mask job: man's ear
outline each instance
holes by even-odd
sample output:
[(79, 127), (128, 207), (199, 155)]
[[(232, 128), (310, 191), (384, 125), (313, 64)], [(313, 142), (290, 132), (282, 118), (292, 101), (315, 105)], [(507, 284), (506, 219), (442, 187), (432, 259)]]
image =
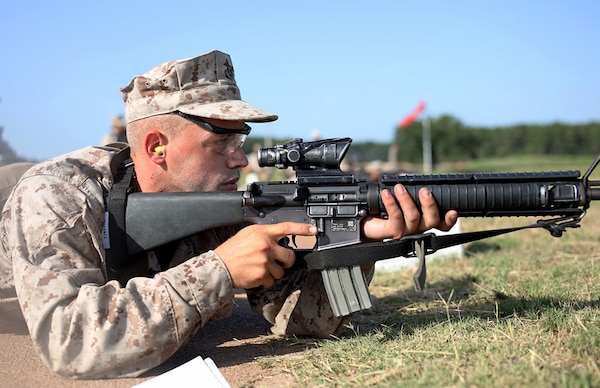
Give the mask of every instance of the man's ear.
[(147, 156), (152, 161), (157, 164), (161, 164), (165, 163), (166, 153), (166, 147), (168, 140), (166, 136), (162, 132), (158, 131), (151, 131), (146, 134), (144, 141), (144, 149)]

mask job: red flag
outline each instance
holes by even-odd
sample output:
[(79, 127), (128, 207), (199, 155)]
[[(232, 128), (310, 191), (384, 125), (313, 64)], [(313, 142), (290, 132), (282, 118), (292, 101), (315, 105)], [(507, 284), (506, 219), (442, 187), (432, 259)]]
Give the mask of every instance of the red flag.
[(425, 102), (421, 101), (413, 110), (412, 112), (399, 122), (398, 126), (402, 129), (408, 126), (417, 119), (417, 118), (422, 112), (425, 108)]

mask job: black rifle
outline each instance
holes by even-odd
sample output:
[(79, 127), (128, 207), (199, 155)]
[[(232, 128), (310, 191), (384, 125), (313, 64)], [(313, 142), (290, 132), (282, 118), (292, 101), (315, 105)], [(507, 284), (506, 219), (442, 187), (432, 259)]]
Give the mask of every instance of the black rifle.
[[(296, 139), (284, 144), (259, 150), (258, 159), (260, 167), (294, 168), (296, 177), (294, 181), (275, 181), (250, 183), (245, 191), (188, 193), (131, 193), (126, 197), (125, 220), (125, 236), (128, 254), (133, 256), (208, 229), (245, 223), (266, 224), (288, 221), (315, 224), (319, 230), (314, 247), (295, 250), (298, 261), (304, 260), (309, 268), (321, 270), (328, 295), (335, 314), (342, 315), (371, 307), (370, 296), (359, 264), (399, 256), (419, 256), (421, 264), (415, 276), (415, 288), (423, 288), (425, 280), (425, 255), (440, 249), (525, 228), (540, 227), (548, 229), (554, 237), (560, 237), (566, 228), (578, 226), (592, 200), (600, 199), (600, 182), (588, 180), (600, 159), (600, 155), (581, 179), (579, 171), (447, 174), (417, 175), (382, 175), (378, 181), (360, 179), (354, 174), (341, 171), (340, 165), (350, 146), (352, 138), (339, 138), (308, 142)], [(361, 243), (361, 220), (370, 215), (386, 217), (380, 194), (383, 188), (393, 189), (396, 183), (402, 183), (419, 206), (418, 191), (425, 186), (432, 192), (442, 215), (449, 210), (457, 210), (460, 217), (533, 216), (547, 217), (535, 224), (521, 227), (459, 234), (437, 235), (430, 233), (405, 237), (397, 241)]]

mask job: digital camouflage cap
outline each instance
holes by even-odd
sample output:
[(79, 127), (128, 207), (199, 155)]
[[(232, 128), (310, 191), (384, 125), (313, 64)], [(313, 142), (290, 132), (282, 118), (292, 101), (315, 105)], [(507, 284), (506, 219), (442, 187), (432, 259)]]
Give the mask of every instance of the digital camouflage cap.
[(178, 111), (200, 117), (225, 120), (255, 122), (267, 122), (276, 120), (277, 116), (252, 105), (242, 100), (239, 88), (236, 83), (234, 69), (230, 56), (225, 53), (216, 50), (196, 57), (168, 62), (160, 65), (140, 76), (135, 76), (126, 87), (121, 88), (121, 94), (125, 104), (125, 110), (127, 123), (148, 117)]

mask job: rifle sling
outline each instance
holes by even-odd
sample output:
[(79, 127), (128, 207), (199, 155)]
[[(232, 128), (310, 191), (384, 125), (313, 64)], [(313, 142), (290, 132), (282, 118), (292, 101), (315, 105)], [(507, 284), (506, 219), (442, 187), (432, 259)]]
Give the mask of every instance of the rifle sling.
[(425, 245), (426, 253), (432, 253), (439, 249), (462, 244), (514, 231), (520, 228), (507, 229), (446, 235), (436, 235), (432, 233), (413, 235), (407, 236), (400, 239), (381, 242), (366, 243), (310, 252), (303, 257), (309, 269), (324, 269), (351, 266), (386, 259), (398, 257), (402, 256), (407, 257), (414, 256), (415, 250), (415, 244), (419, 241), (424, 241)]
[(521, 230), (541, 227), (547, 229), (555, 237), (560, 237), (567, 227), (578, 227), (578, 220), (571, 217), (561, 217), (556, 219), (546, 220), (541, 220), (533, 224), (517, 227), (454, 234), (438, 235), (430, 233), (406, 236), (398, 240), (360, 244), (305, 253), (303, 258), (309, 269), (322, 270), (336, 268), (348, 267), (390, 258), (418, 256), (420, 260), (419, 267), (414, 277), (416, 290), (421, 290), (424, 285), (426, 272), (424, 259), (426, 254), (432, 253), (440, 249), (446, 248)]
[[(131, 192), (132, 183), (135, 173), (133, 162), (129, 155), (129, 147), (120, 150), (114, 158), (111, 164), (114, 180), (113, 186), (107, 195), (106, 204), (106, 209), (108, 217), (110, 248), (106, 249), (106, 257), (107, 269), (111, 277), (123, 281), (127, 276), (125, 268), (132, 263), (139, 257), (130, 255), (127, 247), (126, 224), (126, 213), (127, 195)], [(172, 256), (180, 241), (177, 240), (158, 247), (154, 249), (161, 269), (165, 269), (169, 267)]]
[(113, 161), (116, 171), (113, 170), (114, 182), (112, 187), (108, 193), (106, 203), (106, 209), (108, 217), (108, 226), (110, 247), (106, 249), (106, 256), (107, 270), (112, 272), (112, 277), (118, 277), (123, 268), (123, 265), (131, 262), (132, 260), (127, 250), (125, 222), (125, 214), (127, 195), (130, 190), (133, 177), (135, 172), (133, 163), (129, 155), (129, 149), (127, 146), (115, 155)]

